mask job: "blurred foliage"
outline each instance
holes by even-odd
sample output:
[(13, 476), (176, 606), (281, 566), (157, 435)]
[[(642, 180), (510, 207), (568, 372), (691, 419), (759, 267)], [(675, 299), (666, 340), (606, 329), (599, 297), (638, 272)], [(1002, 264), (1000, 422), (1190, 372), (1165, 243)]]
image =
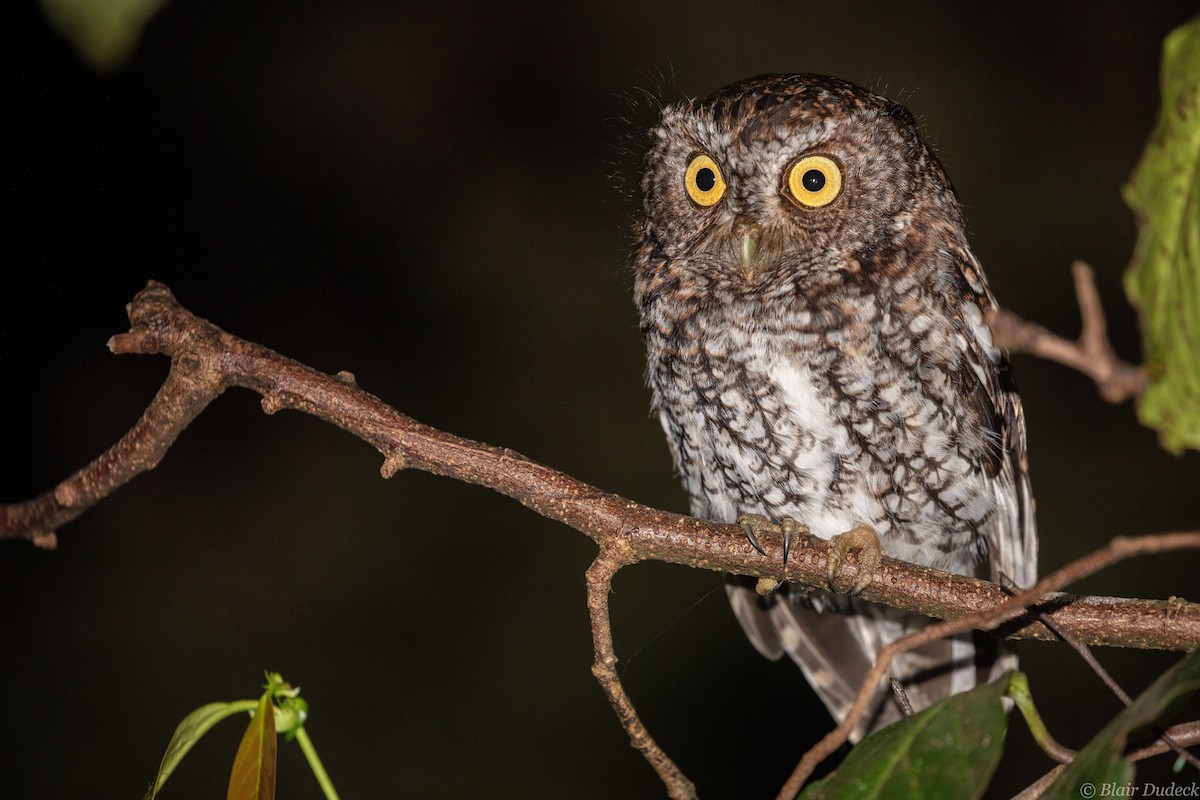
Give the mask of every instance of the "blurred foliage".
[(156, 12), (165, 4), (166, 0), (40, 0), (43, 10), (54, 25), (75, 47), (81, 56), (97, 69), (104, 72), (110, 72), (122, 66), (131, 56), (145, 27)]
[(1144, 357), (1150, 379), (1138, 409), (1140, 421), (1159, 432), (1162, 446), (1178, 455), (1184, 448), (1200, 449), (1200, 16), (1173, 31), (1164, 42), (1162, 70), (1162, 107), (1160, 121), (1124, 194), (1127, 202), (1137, 215), (1140, 232), (1134, 256), (1125, 278), (1126, 291), (1141, 315)]
[(1046, 800), (1086, 797), (1098, 786), (1122, 788), (1130, 784), (1134, 776), (1134, 766), (1122, 756), (1131, 734), (1166, 718), (1188, 697), (1200, 689), (1200, 652), (1193, 652), (1161, 676), (1087, 744), (1042, 796)]

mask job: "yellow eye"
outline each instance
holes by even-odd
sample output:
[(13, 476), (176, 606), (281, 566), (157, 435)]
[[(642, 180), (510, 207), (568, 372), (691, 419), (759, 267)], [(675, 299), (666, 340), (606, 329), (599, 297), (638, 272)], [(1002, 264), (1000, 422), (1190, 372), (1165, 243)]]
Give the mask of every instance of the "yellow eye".
[(829, 205), (839, 196), (842, 188), (842, 172), (840, 166), (831, 158), (819, 155), (810, 155), (800, 159), (790, 169), (787, 176), (787, 188), (790, 198), (802, 206), (810, 208), (819, 208)]
[(713, 159), (706, 155), (700, 154), (692, 158), (687, 167), (685, 174), (685, 187), (688, 195), (694, 202), (703, 207), (709, 207), (720, 201), (726, 190), (726, 184), (719, 168)]

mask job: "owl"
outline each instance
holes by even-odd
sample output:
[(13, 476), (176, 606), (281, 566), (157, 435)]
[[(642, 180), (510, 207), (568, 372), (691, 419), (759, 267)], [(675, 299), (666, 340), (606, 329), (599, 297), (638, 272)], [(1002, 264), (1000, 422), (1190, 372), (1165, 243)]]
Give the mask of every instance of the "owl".
[[(786, 536), (798, 528), (842, 544), (847, 532), (864, 533), (888, 556), (944, 570), (1027, 586), (1035, 580), (1037, 548), (1022, 410), (1007, 356), (994, 345), (986, 318), (996, 303), (966, 239), (961, 208), (946, 174), (904, 106), (839, 79), (809, 74), (753, 76), (704, 98), (666, 107), (652, 133), (643, 180), (644, 216), (635, 226), (635, 297), (647, 351), (647, 380), (694, 516), (742, 526), (754, 547), (767, 530)], [(730, 577), (726, 588), (735, 614), (755, 648), (773, 660), (789, 654), (835, 718), (843, 719), (878, 651), (887, 643), (930, 623), (928, 618), (871, 604), (847, 592), (782, 587), (763, 597), (746, 580)], [(992, 637), (969, 633), (897, 657), (890, 669), (914, 710), (989, 680), (1016, 663)], [(900, 697), (881, 684), (854, 740), (901, 717)]]

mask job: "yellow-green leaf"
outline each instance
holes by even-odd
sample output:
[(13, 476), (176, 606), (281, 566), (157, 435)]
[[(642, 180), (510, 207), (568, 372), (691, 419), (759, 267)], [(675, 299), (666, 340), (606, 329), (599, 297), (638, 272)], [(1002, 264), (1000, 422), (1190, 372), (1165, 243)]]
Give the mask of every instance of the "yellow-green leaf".
[(277, 740), (274, 721), (274, 710), (271, 700), (272, 693), (268, 691), (262, 697), (240, 744), (232, 769), (227, 794), (227, 800), (273, 800), (275, 792), (276, 760)]
[(193, 711), (178, 725), (169, 743), (160, 765), (154, 784), (146, 796), (146, 800), (154, 800), (169, 777), (195, 743), (210, 729), (217, 723), (228, 716), (255, 708), (256, 702), (251, 700), (228, 703), (211, 703)]
[(1200, 16), (1169, 34), (1164, 42), (1162, 72), (1162, 107), (1159, 122), (1123, 195), (1135, 213), (1139, 227), (1139, 239), (1125, 279), (1126, 294), (1139, 310), (1148, 383), (1137, 409), (1142, 423), (1158, 431), (1163, 447), (1176, 454), (1187, 448), (1200, 449)]

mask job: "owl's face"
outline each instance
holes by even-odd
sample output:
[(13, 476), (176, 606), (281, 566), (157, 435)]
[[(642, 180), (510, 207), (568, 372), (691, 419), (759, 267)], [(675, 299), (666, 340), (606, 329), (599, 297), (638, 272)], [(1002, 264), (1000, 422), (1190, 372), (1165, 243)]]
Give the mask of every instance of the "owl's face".
[(667, 108), (654, 135), (643, 185), (646, 218), (642, 235), (654, 239), (660, 257), (670, 262), (672, 272), (685, 283), (722, 293), (762, 295), (774, 291), (793, 293), (806, 283), (852, 281), (861, 254), (903, 235), (926, 236), (912, 220), (928, 217), (958, 222), (958, 207), (943, 171), (917, 133), (913, 118), (904, 107), (840, 80), (812, 75), (773, 75), (747, 79), (703, 99)]

